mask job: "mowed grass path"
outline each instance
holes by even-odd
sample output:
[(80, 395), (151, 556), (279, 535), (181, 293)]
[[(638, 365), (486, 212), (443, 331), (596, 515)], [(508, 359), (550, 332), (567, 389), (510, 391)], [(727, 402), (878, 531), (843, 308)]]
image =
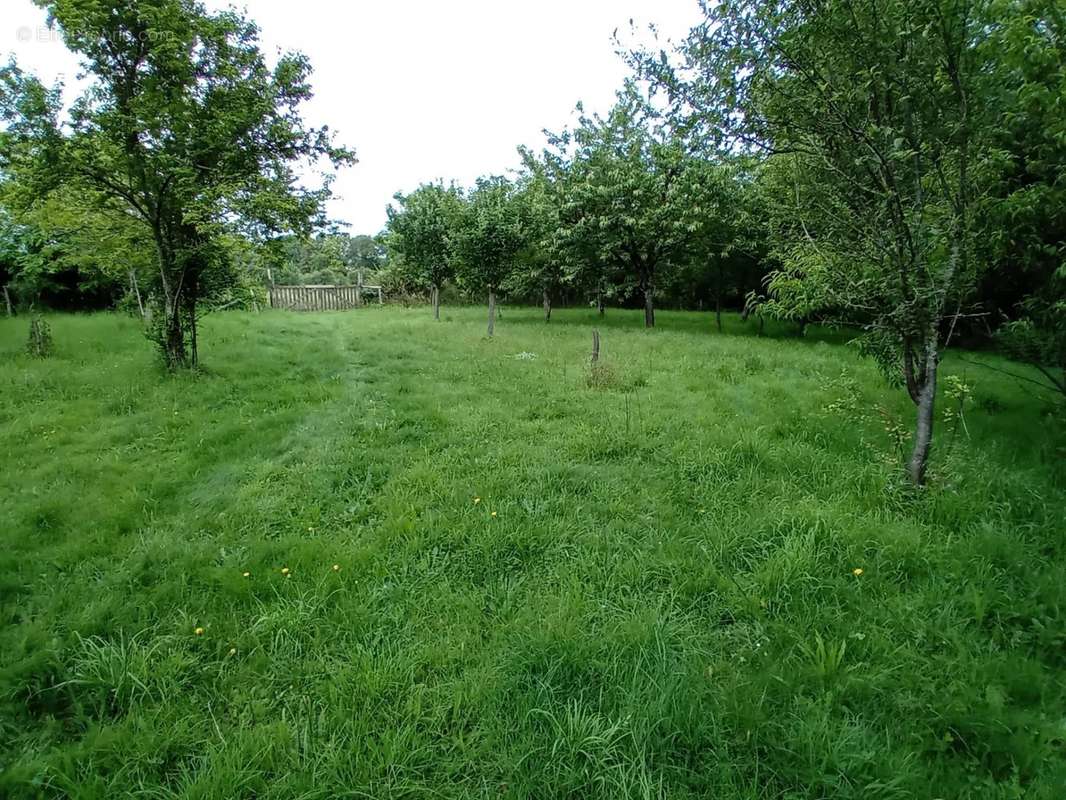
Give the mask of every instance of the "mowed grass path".
[[(0, 321), (0, 704), (0, 797), (247, 798), (1060, 798), (1066, 786), (1066, 560), (1066, 441), (1037, 398), (1008, 379), (949, 358), (943, 370), (976, 385), (962, 428), (940, 427), (929, 488), (917, 494), (899, 482), (900, 458), (885, 427), (912, 425), (909, 402), (848, 347), (828, 336), (759, 338), (735, 317), (717, 335), (710, 315), (662, 312), (658, 330), (644, 332), (636, 312), (559, 311), (547, 326), (534, 309), (504, 309), (493, 341), (483, 337), (483, 309), (446, 309), (440, 324), (424, 309), (372, 309), (333, 314), (229, 313), (207, 318), (202, 335), (203, 375), (164, 376), (135, 321), (111, 315), (52, 317), (58, 355), (45, 362), (25, 357), (26, 318)], [(590, 387), (586, 365), (592, 324), (602, 330), (604, 370)]]

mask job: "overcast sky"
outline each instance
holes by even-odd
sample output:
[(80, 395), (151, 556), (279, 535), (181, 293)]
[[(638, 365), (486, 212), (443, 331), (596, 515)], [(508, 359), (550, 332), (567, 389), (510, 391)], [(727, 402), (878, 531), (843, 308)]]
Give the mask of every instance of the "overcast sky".
[[(273, 55), (278, 48), (302, 50), (312, 59), (315, 97), (306, 107), (305, 118), (314, 125), (329, 124), (341, 142), (355, 149), (360, 163), (341, 172), (334, 186), (337, 197), (330, 205), (331, 216), (350, 224), (350, 233), (376, 233), (385, 222), (385, 207), (395, 192), (411, 190), (422, 181), (441, 178), (469, 185), (480, 174), (501, 174), (517, 165), (516, 145), (541, 146), (541, 129), (559, 130), (572, 120), (574, 104), (581, 99), (589, 111), (607, 111), (627, 72), (610, 39), (615, 28), (628, 32), (631, 17), (640, 27), (655, 22), (664, 37), (681, 37), (700, 17), (696, 0), (429, 0), (256, 0), (237, 4), (259, 23), (266, 52)], [(4, 6), (0, 53), (14, 52), (20, 64), (49, 83), (62, 74), (72, 85), (78, 62), (44, 26), (45, 16), (30, 0), (0, 0)], [(218, 8), (230, 3), (209, 0), (207, 6)]]

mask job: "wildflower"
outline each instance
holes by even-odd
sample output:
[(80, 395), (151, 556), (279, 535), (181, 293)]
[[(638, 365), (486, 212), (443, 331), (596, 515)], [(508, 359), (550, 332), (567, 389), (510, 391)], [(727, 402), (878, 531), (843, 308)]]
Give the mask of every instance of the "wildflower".
[(332, 569), (336, 572), (340, 570), (340, 565), (338, 564), (333, 564)]
[(481, 502), (481, 498), (479, 496), (475, 496), (473, 499), (474, 504), (478, 504)]
[(250, 573), (249, 571), (245, 571), (242, 573), (242, 577), (246, 578), (250, 577)]
[(496, 511), (492, 511), (490, 515), (491, 517), (495, 518), (497, 517), (497, 513)]
[(852, 570), (854, 576), (858, 577), (862, 575), (864, 571), (862, 568), (856, 568)]
[(290, 574), (290, 568), (284, 566), (281, 570), (281, 574), (286, 576)]
[(194, 629), (194, 633), (196, 636), (200, 636), (204, 634), (205, 631), (203, 627), (198, 627)]
[(229, 651), (229, 656), (235, 656), (237, 652), (236, 648), (231, 648)]

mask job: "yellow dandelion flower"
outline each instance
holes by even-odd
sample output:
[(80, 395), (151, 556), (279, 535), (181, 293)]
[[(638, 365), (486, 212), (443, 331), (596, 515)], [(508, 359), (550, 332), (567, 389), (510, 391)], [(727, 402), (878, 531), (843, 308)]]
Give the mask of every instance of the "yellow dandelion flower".
[(497, 517), (497, 513), (496, 511), (492, 511), (490, 516), (494, 518)]
[(242, 573), (242, 577), (246, 578), (250, 577), (250, 572), (248, 571), (246, 571)]
[(340, 570), (340, 565), (338, 564), (333, 564), (332, 568), (335, 572)]
[(281, 570), (281, 574), (285, 575), (289, 575), (290, 573), (290, 568), (284, 566)]
[(205, 631), (203, 627), (198, 627), (194, 629), (194, 633), (196, 636), (200, 636), (204, 634)]
[(862, 575), (864, 571), (862, 568), (856, 568), (851, 572), (857, 577)]
[(235, 656), (237, 652), (236, 648), (231, 648), (229, 651), (229, 656)]
[(481, 498), (477, 496), (476, 495), (473, 499), (474, 504), (478, 504), (481, 502)]

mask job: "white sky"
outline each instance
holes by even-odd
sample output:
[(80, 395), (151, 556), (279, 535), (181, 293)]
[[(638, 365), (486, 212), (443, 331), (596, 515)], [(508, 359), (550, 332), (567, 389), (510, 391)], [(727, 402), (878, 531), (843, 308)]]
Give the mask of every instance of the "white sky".
[[(304, 51), (312, 60), (315, 96), (305, 108), (305, 120), (314, 125), (328, 124), (342, 143), (355, 149), (361, 163), (342, 171), (335, 183), (330, 216), (351, 224), (350, 233), (376, 233), (385, 223), (385, 207), (396, 191), (409, 191), (423, 181), (440, 178), (468, 185), (480, 174), (501, 174), (517, 165), (516, 145), (541, 146), (541, 129), (559, 130), (572, 121), (574, 104), (581, 99), (589, 111), (606, 112), (628, 71), (610, 41), (614, 28), (627, 35), (631, 17), (642, 29), (648, 22), (658, 24), (662, 37), (681, 37), (699, 18), (697, 0), (423, 0), (251, 0), (235, 3), (259, 23), (268, 56), (280, 48)], [(4, 4), (0, 29), (0, 54), (14, 53), (21, 66), (49, 83), (62, 74), (72, 85), (78, 61), (44, 26), (45, 14), (28, 0), (0, 0)], [(224, 0), (206, 0), (209, 8), (230, 5)]]

